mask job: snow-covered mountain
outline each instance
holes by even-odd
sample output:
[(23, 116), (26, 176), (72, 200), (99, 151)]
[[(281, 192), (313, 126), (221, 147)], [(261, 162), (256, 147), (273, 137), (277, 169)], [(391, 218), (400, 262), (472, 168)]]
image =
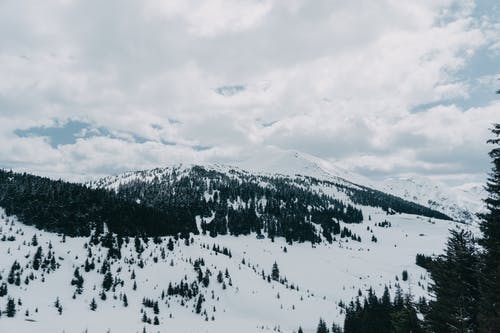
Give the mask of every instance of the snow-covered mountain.
[(483, 206), (482, 199), (486, 198), (486, 192), (480, 184), (466, 184), (462, 186), (451, 188), (437, 181), (433, 181), (428, 178), (416, 176), (411, 177), (393, 178), (386, 179), (380, 183), (379, 188), (384, 191), (442, 212), (461, 222), (469, 222), (477, 220), (476, 214), (483, 210)]
[[(416, 297), (430, 298), (429, 289), (430, 275), (415, 263), (416, 254), (434, 255), (442, 252), (450, 229), (476, 227), (453, 222), (446, 214), (457, 218), (458, 200), (471, 211), (480, 208), (474, 198), (480, 195), (482, 187), (469, 185), (452, 190), (438, 186), (423, 179), (391, 181), (381, 184), (337, 167), (329, 162), (297, 152), (269, 149), (231, 166), (218, 164), (206, 165), (179, 165), (109, 176), (82, 186), (26, 175), (0, 171), (0, 332), (88, 332), (232, 332), (236, 328), (241, 332), (296, 332), (300, 326), (307, 333), (315, 333), (319, 317), (342, 326), (347, 304), (359, 295), (366, 296), (370, 287), (379, 296), (387, 285), (393, 298), (398, 287)], [(275, 262), (280, 271), (273, 275)]]
[(487, 196), (482, 184), (471, 183), (455, 187), (450, 187), (442, 183), (423, 176), (412, 176), (396, 178), (389, 178), (382, 180), (373, 180), (340, 167), (335, 164), (311, 155), (291, 150), (283, 150), (272, 146), (254, 153), (251, 157), (236, 164), (244, 169), (260, 172), (264, 171), (270, 174), (299, 175), (305, 175), (326, 180), (344, 181), (376, 189), (405, 199), (439, 211), (458, 221), (469, 223), (477, 220), (476, 214), (482, 212), (484, 208), (483, 200)]

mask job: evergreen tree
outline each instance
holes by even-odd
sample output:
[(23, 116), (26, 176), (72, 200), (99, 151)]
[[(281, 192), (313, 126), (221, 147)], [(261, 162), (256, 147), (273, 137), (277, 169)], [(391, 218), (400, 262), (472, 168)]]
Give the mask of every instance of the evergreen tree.
[(8, 292), (8, 288), (6, 283), (2, 283), (0, 286), (0, 297), (6, 296)]
[(14, 299), (9, 297), (7, 303), (6, 310), (5, 310), (7, 317), (14, 317), (16, 313), (16, 307)]
[(278, 266), (276, 262), (275, 261), (272, 267), (272, 271), (271, 276), (272, 280), (277, 281), (279, 281), (280, 274)]
[(479, 297), (478, 278), (479, 260), (471, 233), (464, 231), (451, 230), (451, 234), (448, 240), (445, 254), (441, 256), (433, 263), (431, 272), (433, 280), (431, 288), (435, 296), (435, 300), (430, 302), (430, 312), (427, 319), (431, 327), (434, 332), (477, 332), (478, 323), (477, 316)]
[(174, 249), (174, 244), (172, 240), (172, 238), (169, 238), (167, 245), (167, 249), (170, 251), (173, 251)]
[(84, 280), (80, 273), (79, 272), (79, 268), (77, 267), (74, 272), (74, 277), (71, 282), (71, 286), (72, 285), (76, 286), (76, 292), (77, 294), (81, 294), (83, 291), (83, 286)]
[(39, 247), (38, 247), (33, 259), (33, 269), (37, 270), (41, 267), (40, 266), (42, 259), (42, 249), (40, 245)]
[(37, 245), (38, 247), (38, 242), (36, 234), (34, 234), (32, 238), (31, 245), (36, 247)]
[(108, 271), (105, 275), (102, 284), (102, 286), (105, 291), (109, 291), (113, 283), (113, 278), (111, 273), (108, 269)]
[(326, 324), (324, 320), (320, 318), (316, 333), (329, 333), (329, 329), (328, 329)]
[(224, 281), (223, 279), (223, 275), (221, 271), (219, 271), (217, 277), (217, 279), (218, 283), (222, 283)]
[(90, 304), (90, 309), (91, 311), (95, 311), (97, 308), (97, 304), (94, 298), (92, 298), (92, 300)]
[(195, 312), (198, 314), (200, 314), (202, 309), (202, 305), (204, 300), (202, 295), (200, 294), (198, 298), (197, 303), (195, 308)]
[(487, 182), (486, 189), (489, 197), (485, 200), (487, 212), (481, 216), (482, 220), (480, 224), (480, 228), (483, 234), (483, 238), (479, 240), (484, 249), (483, 262), (484, 260), (484, 267), (480, 282), (481, 293), (480, 306), (480, 332), (500, 332), (500, 123), (496, 123), (491, 130), (494, 137), (487, 142), (495, 146), (489, 154), (492, 160), (493, 166)]
[(157, 314), (155, 315), (159, 314), (159, 306), (157, 301), (155, 302), (154, 303), (153, 308), (154, 314)]

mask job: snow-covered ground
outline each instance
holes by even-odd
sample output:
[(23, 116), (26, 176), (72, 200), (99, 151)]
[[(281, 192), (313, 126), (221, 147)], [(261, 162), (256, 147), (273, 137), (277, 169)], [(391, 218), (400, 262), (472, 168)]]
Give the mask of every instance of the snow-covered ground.
[[(442, 252), (450, 228), (456, 227), (457, 223), (408, 215), (389, 215), (378, 209), (365, 207), (363, 214), (366, 220), (358, 225), (349, 224), (349, 228), (362, 237), (362, 242), (343, 239), (330, 244), (326, 243), (313, 246), (309, 243), (287, 245), (283, 239), (277, 238), (274, 243), (267, 239), (257, 239), (254, 235), (242, 237), (222, 236), (215, 238), (200, 235), (193, 237), (194, 242), (187, 247), (182, 239), (175, 242), (173, 252), (167, 249), (167, 237), (161, 245), (149, 241), (140, 257), (144, 263), (144, 268), (139, 267), (133, 239), (122, 247), (122, 259), (110, 261), (112, 276), (123, 280), (123, 286), (118, 284), (114, 292), (110, 289), (104, 302), (100, 297), (103, 275), (95, 271), (100, 268), (108, 250), (99, 245), (91, 247), (97, 268), (87, 273), (82, 267), (89, 254), (85, 246), (89, 238), (66, 238), (64, 243), (61, 236), (41, 231), (4, 216), (0, 219), (1, 239), (5, 234), (5, 240), (0, 241), (0, 284), (6, 281), (13, 262), (17, 260), (23, 269), (20, 286), (8, 284), (8, 296), (20, 301), (15, 318), (7, 318), (4, 312), (7, 296), (0, 297), (0, 332), (64, 332), (68, 333), (133, 332), (211, 332), (295, 332), (301, 325), (305, 332), (314, 332), (319, 318), (342, 323), (343, 317), (339, 302), (347, 303), (358, 294), (358, 288), (364, 295), (371, 285), (380, 296), (386, 284), (393, 294), (397, 282), (405, 292), (410, 291), (415, 297), (428, 296), (429, 277), (425, 270), (415, 265), (415, 254), (438, 254)], [(207, 267), (212, 273), (208, 287), (199, 287), (205, 299), (201, 315), (194, 312), (197, 296), (182, 305), (180, 296), (161, 297), (162, 291), (167, 290), (169, 282), (176, 283), (185, 278), (190, 283), (198, 277), (192, 263), (199, 258), (204, 258), (203, 273)], [(37, 247), (30, 244), (35, 233), (45, 256), (49, 250), (49, 243), (60, 267), (53, 272), (34, 271), (31, 266)], [(159, 301), (159, 326), (143, 323), (141, 309), (145, 309), (148, 318), (154, 318), (153, 310), (142, 306), (143, 297)], [(84, 277), (83, 293), (72, 299), (76, 287), (70, 284), (76, 266)], [(268, 276), (275, 261), (278, 265), (282, 279), (286, 277), (286, 284), (262, 279), (262, 269)], [(217, 272), (228, 269), (229, 277), (224, 277), (225, 290), (216, 278)], [(212, 251), (213, 244), (231, 251), (231, 257)], [(89, 305), (93, 297), (97, 303), (97, 311), (91, 311)], [(385, 220), (393, 226), (386, 228), (374, 225)], [(409, 279), (403, 282), (400, 275), (404, 269), (408, 271)], [(57, 297), (61, 301), (62, 315), (54, 306)], [(25, 285), (25, 279), (32, 271), (35, 278)], [(136, 276), (137, 290), (133, 290), (132, 270)], [(127, 294), (128, 306), (123, 305), (122, 294)], [(370, 241), (372, 233), (378, 239), (377, 243)], [(165, 252), (165, 259), (161, 257), (162, 248)], [(13, 235), (15, 240), (6, 240)]]

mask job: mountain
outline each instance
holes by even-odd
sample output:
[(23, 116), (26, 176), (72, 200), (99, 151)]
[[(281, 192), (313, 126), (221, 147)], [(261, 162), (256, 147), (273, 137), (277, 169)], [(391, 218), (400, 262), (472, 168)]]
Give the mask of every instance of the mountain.
[(386, 179), (380, 183), (379, 187), (382, 191), (393, 194), (410, 201), (418, 203), (444, 213), (458, 221), (465, 222), (469, 222), (478, 220), (476, 214), (482, 211), (484, 206), (482, 201), (486, 196), (486, 191), (478, 184), (466, 184), (459, 187), (451, 188), (441, 183), (422, 177), (412, 176), (414, 177), (392, 178)]
[(280, 149), (275, 147), (267, 147), (267, 148), (254, 152), (252, 156), (235, 164), (242, 168), (256, 172), (265, 172), (269, 174), (300, 175), (305, 175), (324, 180), (342, 181), (346, 183), (356, 184), (375, 189), (433, 209), (445, 214), (458, 221), (468, 223), (477, 221), (476, 214), (482, 212), (484, 208), (484, 204), (482, 200), (487, 196), (482, 184), (472, 183), (454, 187), (450, 187), (442, 183), (423, 176), (394, 177), (376, 181), (350, 171), (317, 157), (297, 151)]
[[(334, 235), (341, 233), (339, 222), (351, 223), (360, 223), (368, 217), (363, 211), (369, 207), (382, 209), (388, 214), (403, 213), (419, 215), (433, 218), (450, 219), (447, 215), (426, 207), (374, 189), (354, 184), (336, 176), (320, 179), (298, 174), (291, 176), (280, 174), (252, 173), (244, 170), (219, 165), (208, 166), (177, 166), (127, 173), (98, 180), (88, 185), (94, 188), (112, 190), (122, 199), (143, 204), (167, 213), (170, 217), (180, 213), (179, 209), (184, 207), (182, 219), (193, 226), (197, 220), (200, 228), (189, 230), (208, 232), (213, 235), (229, 233), (235, 235), (252, 233), (264, 234), (271, 238), (275, 236), (284, 236), (289, 242), (296, 241), (320, 242), (323, 236), (329, 243)], [(319, 168), (311, 169), (309, 175), (323, 170)]]
[(415, 263), (417, 253), (429, 256), (441, 253), (450, 228), (459, 226), (446, 214), (369, 186), (364, 179), (313, 157), (293, 152), (269, 155), (258, 172), (250, 159), (235, 167), (223, 165), (179, 165), (109, 176), (83, 185), (0, 170), (0, 331), (20, 333), (38, 331), (63, 332), (232, 332), (236, 328), (242, 332), (296, 332), (300, 325), (305, 332), (314, 332), (319, 318), (342, 325), (347, 304), (358, 296), (369, 296), (371, 287), (379, 297), (387, 285), (393, 298), (399, 290), (410, 291), (415, 298), (429, 298), (430, 275)]

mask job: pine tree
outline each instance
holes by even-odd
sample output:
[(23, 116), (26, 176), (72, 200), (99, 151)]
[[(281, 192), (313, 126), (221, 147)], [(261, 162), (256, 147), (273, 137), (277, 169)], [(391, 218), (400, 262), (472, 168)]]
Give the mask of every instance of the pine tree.
[(478, 323), (477, 316), (479, 298), (478, 297), (478, 280), (479, 260), (471, 232), (451, 230), (444, 256), (440, 256), (433, 264), (431, 274), (432, 274), (433, 282), (431, 289), (435, 296), (435, 300), (430, 302), (430, 312), (427, 319), (434, 332), (477, 332)]
[(38, 243), (36, 234), (34, 234), (32, 238), (31, 245), (36, 247), (37, 245), (38, 247)]
[(154, 301), (153, 310), (154, 314), (157, 314), (155, 315), (159, 314), (159, 308), (157, 300), (155, 303)]
[(167, 244), (167, 248), (169, 251), (173, 251), (174, 249), (174, 244), (171, 238), (169, 238), (169, 240)]
[(34, 256), (33, 263), (33, 269), (37, 270), (40, 268), (40, 264), (42, 260), (42, 250), (41, 246), (39, 246)]
[(95, 311), (97, 308), (97, 304), (94, 298), (92, 298), (92, 300), (90, 304), (90, 310)]
[(279, 281), (280, 274), (278, 266), (276, 262), (275, 261), (272, 267), (272, 271), (271, 276), (272, 280), (277, 281)]
[(80, 273), (79, 272), (79, 268), (77, 267), (74, 272), (74, 277), (71, 282), (71, 286), (72, 285), (76, 286), (76, 292), (77, 294), (81, 294), (83, 290), (83, 284), (84, 280)]
[(105, 291), (109, 291), (113, 283), (113, 278), (110, 271), (108, 271), (105, 275), (102, 284), (102, 286)]
[(6, 283), (2, 283), (0, 286), (0, 297), (2, 297), (6, 295), (7, 295), (8, 291), (8, 288)]
[(326, 324), (324, 320), (320, 318), (316, 333), (329, 333), (329, 329), (328, 329)]
[(14, 299), (9, 297), (7, 303), (6, 309), (6, 313), (7, 317), (14, 317), (16, 313), (16, 307)]
[(223, 275), (221, 271), (219, 271), (217, 277), (217, 279), (218, 283), (222, 283), (224, 281), (223, 279)]
[(483, 261), (484, 265), (483, 273), (480, 280), (481, 295), (479, 316), (481, 325), (480, 332), (500, 332), (500, 123), (496, 123), (491, 130), (494, 137), (487, 142), (495, 146), (489, 154), (492, 160), (493, 166), (487, 182), (486, 189), (489, 197), (485, 200), (487, 212), (481, 216), (482, 220), (480, 224), (480, 228), (483, 234), (483, 238), (479, 240), (484, 249)]
[(126, 307), (128, 306), (128, 300), (126, 294), (124, 294), (123, 297), (123, 306)]
[(202, 295), (200, 294), (198, 298), (196, 306), (195, 311), (197, 314), (200, 314), (202, 309), (202, 305), (204, 300)]

